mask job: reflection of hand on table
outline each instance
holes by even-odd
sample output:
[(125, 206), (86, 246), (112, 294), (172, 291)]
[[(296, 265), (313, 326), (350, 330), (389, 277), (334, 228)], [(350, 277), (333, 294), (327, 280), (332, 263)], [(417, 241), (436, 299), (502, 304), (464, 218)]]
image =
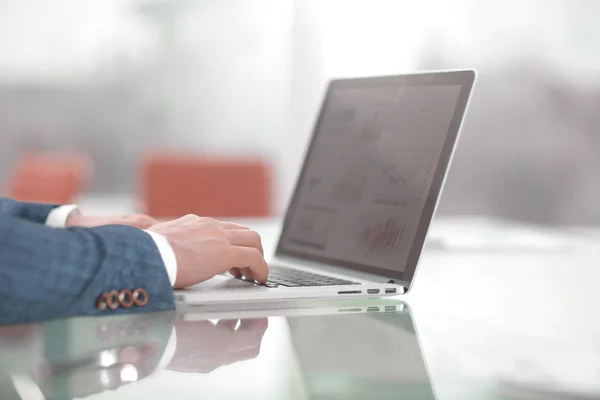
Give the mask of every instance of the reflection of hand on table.
[[(173, 313), (159, 314), (146, 314), (134, 317), (106, 318), (89, 320), (85, 319), (71, 322), (78, 325), (77, 331), (80, 335), (95, 338), (90, 349), (70, 350), (51, 359), (31, 360), (16, 365), (14, 361), (0, 366), (0, 395), (22, 390), (35, 390), (49, 396), (59, 397), (82, 397), (116, 389), (131, 382), (142, 381), (151, 375), (164, 369), (180, 372), (199, 373), (208, 373), (221, 366), (255, 358), (259, 354), (261, 342), (268, 325), (268, 319), (222, 320), (217, 323), (206, 321), (173, 321)], [(0, 361), (4, 351), (18, 355), (34, 342), (43, 343), (44, 331), (41, 325), (8, 326), (0, 328)], [(44, 357), (43, 352), (35, 355)], [(59, 325), (65, 321), (56, 321)]]
[(175, 326), (177, 345), (175, 354), (166, 368), (172, 371), (194, 373), (208, 373), (222, 366), (231, 364), (240, 361), (252, 359), (258, 356), (262, 339), (268, 327), (268, 318), (250, 319), (239, 320), (221, 320), (216, 323), (208, 321), (176, 321)]

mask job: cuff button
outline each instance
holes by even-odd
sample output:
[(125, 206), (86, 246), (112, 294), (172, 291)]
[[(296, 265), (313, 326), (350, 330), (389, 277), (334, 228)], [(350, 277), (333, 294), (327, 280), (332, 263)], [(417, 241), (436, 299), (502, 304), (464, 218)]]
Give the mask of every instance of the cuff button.
[(107, 293), (102, 293), (98, 299), (96, 305), (97, 310), (102, 311), (106, 310), (107, 308)]
[(112, 310), (116, 310), (119, 306), (119, 292), (115, 290), (113, 290), (107, 294), (106, 299), (107, 307)]
[(132, 292), (129, 290), (122, 290), (119, 294), (118, 301), (119, 299), (119, 304), (124, 308), (129, 308), (134, 305), (134, 300)]
[(147, 293), (144, 289), (138, 288), (134, 290), (132, 294), (134, 302), (136, 306), (144, 306), (146, 305), (148, 301), (148, 297)]

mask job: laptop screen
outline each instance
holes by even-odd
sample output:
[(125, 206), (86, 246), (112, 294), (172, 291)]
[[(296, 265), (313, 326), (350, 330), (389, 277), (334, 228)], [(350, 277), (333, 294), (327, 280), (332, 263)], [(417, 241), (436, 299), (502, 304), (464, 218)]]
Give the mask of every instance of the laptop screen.
[(286, 215), (277, 253), (372, 273), (407, 283), (411, 281), (442, 186), (474, 79), (474, 71), (455, 71), (412, 75), (333, 80), (329, 85), (294, 193)]

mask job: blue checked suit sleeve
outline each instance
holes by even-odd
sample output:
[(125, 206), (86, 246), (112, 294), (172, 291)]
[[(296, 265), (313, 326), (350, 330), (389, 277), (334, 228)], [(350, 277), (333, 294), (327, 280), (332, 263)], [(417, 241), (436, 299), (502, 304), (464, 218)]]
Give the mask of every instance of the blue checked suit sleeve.
[(51, 210), (52, 210), (58, 206), (51, 204), (19, 202), (6, 198), (0, 198), (0, 215), (10, 215), (19, 218), (38, 223), (45, 223), (47, 217)]
[[(0, 324), (16, 323), (84, 315), (110, 315), (139, 312), (174, 310), (173, 292), (160, 254), (151, 237), (146, 233), (133, 227), (113, 225), (90, 228), (53, 229), (44, 225), (19, 218), (10, 213), (0, 214)], [(147, 305), (101, 311), (96, 308), (97, 299), (104, 293), (112, 291), (131, 290), (142, 288), (148, 293)], [(41, 209), (29, 215), (37, 214), (36, 222), (44, 218)]]

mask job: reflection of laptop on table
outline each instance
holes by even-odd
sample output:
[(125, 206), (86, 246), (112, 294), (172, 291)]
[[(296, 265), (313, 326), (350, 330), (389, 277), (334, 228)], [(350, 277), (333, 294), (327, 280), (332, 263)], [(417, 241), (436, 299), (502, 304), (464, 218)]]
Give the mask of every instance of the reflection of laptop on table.
[(390, 399), (431, 400), (436, 398), (433, 384), (430, 377), (411, 315), (408, 306), (401, 311), (382, 313), (352, 314), (287, 318), (297, 366), (291, 370), (298, 384), (293, 388), (294, 394), (289, 398), (318, 400), (333, 399)]
[(221, 275), (203, 283), (176, 292), (176, 301), (192, 304), (312, 298), (382, 296), (403, 293), (410, 287), (453, 152), (475, 76), (473, 70), (408, 75), (333, 80), (329, 85), (294, 193), (286, 215), (275, 256), (270, 263), (269, 282), (264, 286)]
[[(347, 299), (343, 300), (304, 300), (280, 309), (263, 307), (259, 310), (254, 303), (247, 303), (237, 309), (224, 304), (205, 307), (191, 306), (178, 311), (177, 318), (184, 325), (194, 326), (194, 321), (218, 321), (217, 326), (226, 320), (239, 320), (239, 327), (244, 333), (243, 325), (269, 317), (269, 329), (277, 329), (272, 317), (285, 317), (289, 333), (275, 338), (272, 333), (270, 341), (278, 346), (277, 355), (278, 373), (272, 375), (273, 381), (269, 383), (280, 391), (277, 398), (282, 400), (389, 399), (431, 400), (436, 398), (434, 388), (420, 344), (415, 322), (408, 304), (394, 299)], [(272, 307), (284, 302), (271, 302)]]

